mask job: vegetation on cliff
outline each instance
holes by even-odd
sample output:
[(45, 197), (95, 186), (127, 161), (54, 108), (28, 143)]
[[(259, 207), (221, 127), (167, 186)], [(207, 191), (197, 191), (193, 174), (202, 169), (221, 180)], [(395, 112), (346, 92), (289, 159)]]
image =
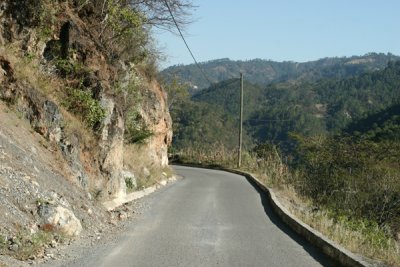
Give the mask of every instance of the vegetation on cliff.
[[(108, 168), (110, 150), (122, 148), (122, 144), (142, 145), (149, 147), (159, 160), (161, 165), (166, 165), (166, 150), (171, 138), (171, 122), (162, 89), (156, 80), (158, 53), (154, 47), (151, 35), (152, 26), (172, 30), (175, 26), (167, 7), (163, 1), (143, 1), (95, 0), (55, 1), (47, 0), (31, 1), (20, 0), (16, 1), (5, 1), (2, 5), (0, 16), (2, 22), (0, 42), (2, 46), (2, 70), (8, 80), (2, 80), (0, 98), (19, 109), (21, 104), (19, 99), (30, 101), (23, 108), (33, 109), (31, 104), (42, 105), (32, 98), (39, 96), (41, 100), (50, 99), (63, 115), (57, 128), (61, 135), (57, 140), (61, 147), (65, 147), (72, 135), (78, 135), (79, 142), (90, 148), (97, 141), (90, 143), (84, 141), (90, 139), (100, 141), (99, 146), (89, 150), (95, 158), (100, 156), (95, 169), (106, 176), (120, 176), (122, 157), (114, 157), (119, 163), (113, 162)], [(188, 22), (188, 16), (192, 5), (190, 1), (180, 0), (168, 3), (179, 25), (183, 25)], [(106, 189), (104, 195), (113, 195), (123, 184)], [(41, 118), (40, 108), (38, 112), (28, 113), (28, 118), (32, 121), (31, 115)], [(77, 144), (77, 149), (81, 151), (83, 145)], [(89, 181), (85, 178), (82, 184), (87, 185)], [(21, 83), (25, 82), (29, 85), (29, 89)], [(69, 111), (67, 117), (63, 111)], [(115, 163), (120, 167), (114, 168)]]

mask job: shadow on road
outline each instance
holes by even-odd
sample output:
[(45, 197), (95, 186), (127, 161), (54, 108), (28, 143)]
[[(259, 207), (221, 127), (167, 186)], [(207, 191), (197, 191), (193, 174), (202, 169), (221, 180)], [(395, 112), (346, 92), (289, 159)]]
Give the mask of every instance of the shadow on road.
[(332, 267), (338, 267), (343, 266), (331, 259), (327, 256), (321, 251), (317, 248), (312, 245), (306, 240), (301, 236), (288, 227), (276, 214), (271, 206), (269, 198), (266, 192), (263, 191), (252, 179), (246, 178), (248, 181), (260, 195), (261, 201), (265, 212), (271, 221), (273, 223), (282, 231), (304, 248), (304, 250), (318, 262), (323, 266)]

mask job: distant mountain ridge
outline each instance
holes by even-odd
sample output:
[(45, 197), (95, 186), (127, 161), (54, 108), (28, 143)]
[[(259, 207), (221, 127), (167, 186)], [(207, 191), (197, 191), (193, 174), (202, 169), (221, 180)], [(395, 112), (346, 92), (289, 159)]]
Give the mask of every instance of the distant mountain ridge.
[[(254, 59), (245, 61), (239, 60), (235, 61), (228, 58), (218, 59), (201, 63), (200, 64), (207, 76), (213, 83), (217, 83), (226, 80), (239, 77), (239, 73), (242, 72), (247, 80), (256, 85), (263, 86), (273, 83), (288, 81), (296, 82), (303, 81), (315, 81), (324, 78), (345, 78), (367, 72), (384, 69), (387, 65), (389, 61), (395, 61), (400, 60), (400, 56), (397, 56), (390, 53), (386, 54), (382, 53), (369, 53), (362, 56), (324, 58), (318, 60), (301, 63), (290, 61), (278, 62), (270, 60)], [(198, 67), (194, 64), (188, 65), (177, 65), (166, 68), (161, 72), (161, 76), (166, 80), (170, 80), (176, 77), (189, 84), (192, 90), (197, 90), (206, 88), (210, 86), (209, 82), (205, 79)]]

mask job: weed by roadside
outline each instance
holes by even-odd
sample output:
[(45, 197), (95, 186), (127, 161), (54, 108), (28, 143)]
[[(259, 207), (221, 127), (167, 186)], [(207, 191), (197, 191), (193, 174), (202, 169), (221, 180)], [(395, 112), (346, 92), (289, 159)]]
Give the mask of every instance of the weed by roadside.
[(319, 210), (313, 211), (312, 209), (308, 208), (301, 210), (292, 207), (288, 209), (297, 217), (332, 240), (352, 251), (366, 256), (370, 258), (377, 259), (383, 261), (391, 266), (400, 266), (400, 248), (398, 242), (393, 239), (389, 229), (385, 227), (380, 227), (379, 225), (372, 221), (356, 219), (345, 216), (333, 216), (329, 211), (323, 210)]
[(136, 189), (136, 185), (134, 183), (133, 179), (130, 177), (125, 177), (125, 181), (126, 187), (128, 191), (128, 192), (130, 191), (134, 191), (132, 190)]
[(48, 229), (44, 227), (35, 233), (30, 233), (27, 231), (21, 231), (16, 236), (8, 237), (0, 236), (0, 250), (1, 254), (13, 256), (15, 258), (19, 260), (24, 260), (33, 259), (44, 255), (45, 248), (56, 245), (54, 243), (63, 242), (64, 238), (60, 233), (53, 231), (55, 229)]
[[(172, 176), (172, 171), (171, 171), (169, 167), (160, 168), (156, 167), (152, 167), (154, 168), (151, 168), (147, 171), (138, 176), (137, 181), (137, 189), (141, 189), (149, 187), (154, 185), (158, 183), (162, 180), (168, 178)], [(171, 176), (167, 176), (170, 172)]]

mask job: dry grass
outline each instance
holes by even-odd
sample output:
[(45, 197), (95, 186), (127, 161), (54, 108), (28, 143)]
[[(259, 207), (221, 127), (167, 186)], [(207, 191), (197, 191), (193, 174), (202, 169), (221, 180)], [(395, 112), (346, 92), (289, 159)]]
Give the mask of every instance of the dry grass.
[[(376, 225), (369, 225), (368, 223), (361, 221), (353, 221), (333, 219), (328, 212), (321, 210), (312, 212), (309, 207), (301, 210), (297, 208), (290, 207), (289, 210), (297, 217), (332, 240), (336, 242), (354, 253), (363, 255), (370, 258), (382, 261), (391, 266), (400, 266), (400, 250), (398, 242), (391, 238), (388, 238), (384, 230)], [(354, 229), (356, 224), (358, 229)]]
[(21, 232), (16, 235), (13, 239), (13, 244), (16, 245), (16, 249), (12, 250), (8, 250), (8, 245), (4, 244), (3, 246), (0, 246), (0, 253), (4, 255), (9, 255), (19, 260), (26, 260), (30, 258), (39, 254), (43, 254), (45, 247), (49, 245), (53, 239), (55, 233), (49, 232), (39, 231), (39, 232), (32, 234), (25, 232)]
[(176, 153), (178, 157), (178, 161), (182, 163), (190, 163), (206, 165), (218, 165), (226, 167), (234, 168), (237, 161), (237, 151), (231, 151), (227, 149), (222, 145), (218, 144), (214, 144), (213, 146), (209, 147), (199, 147), (195, 149), (189, 148), (183, 149)]
[(29, 84), (36, 90), (46, 96), (46, 99), (50, 99), (57, 104), (61, 111), (65, 120), (65, 129), (67, 135), (75, 134), (80, 137), (80, 140), (87, 144), (95, 144), (93, 134), (80, 119), (77, 118), (60, 105), (59, 104), (65, 96), (64, 90), (65, 86), (65, 82), (55, 74), (47, 72), (41, 69), (39, 60), (35, 55), (17, 56), (21, 54), (19, 43), (14, 43), (0, 48), (0, 54), (2, 54), (10, 61), (14, 71), (15, 78), (18, 80), (25, 81)]
[(135, 174), (137, 181), (137, 189), (141, 189), (152, 186), (159, 183), (164, 179), (169, 178), (173, 176), (173, 172), (169, 166), (161, 167), (149, 153), (147, 148), (147, 144), (126, 144), (124, 147), (124, 166), (126, 167)]
[(74, 135), (78, 137), (80, 141), (81, 142), (85, 145), (89, 147), (96, 147), (96, 142), (97, 142), (92, 132), (87, 127), (85, 123), (67, 111), (61, 107), (59, 106), (65, 121), (64, 129), (67, 136), (72, 136)]
[[(377, 225), (367, 221), (351, 219), (347, 217), (339, 218), (334, 217), (322, 207), (316, 207), (311, 200), (300, 196), (293, 187), (287, 183), (283, 186), (277, 186), (276, 181), (272, 181), (267, 177), (261, 180), (267, 185), (272, 187), (282, 205), (283, 205), (295, 216), (330, 239), (356, 254), (362, 255), (372, 259), (381, 261), (391, 266), (400, 266), (400, 248), (399, 243), (392, 238), (386, 229), (383, 229)], [(287, 179), (286, 177), (281, 177), (281, 181)], [(280, 173), (278, 170), (276, 173)]]
[(18, 43), (14, 43), (0, 48), (0, 53), (4, 55), (10, 62), (14, 70), (14, 75), (17, 80), (27, 81), (27, 83), (31, 85), (36, 89), (50, 98), (54, 99), (61, 96), (60, 94), (61, 90), (64, 86), (62, 80), (55, 75), (41, 70), (40, 63), (37, 56), (34, 54), (25, 55), (21, 55), (20, 44)]
[[(272, 187), (282, 205), (283, 205), (295, 216), (330, 239), (356, 254), (362, 255), (372, 259), (381, 261), (391, 266), (400, 266), (400, 247), (398, 242), (391, 238), (387, 231), (377, 225), (367, 221), (357, 220), (345, 217), (337, 219), (322, 207), (316, 207), (311, 200), (300, 196), (290, 184), (286, 183), (282, 186), (277, 186), (276, 179), (272, 181), (268, 176), (263, 176), (262, 182), (267, 185)], [(289, 175), (286, 175), (278, 169), (275, 173), (285, 175), (278, 180), (285, 181)]]
[[(349, 218), (336, 218), (328, 213), (323, 207), (316, 207), (311, 200), (300, 196), (293, 187), (296, 181), (294, 176), (289, 170), (287, 166), (283, 164), (278, 154), (273, 153), (265, 159), (258, 159), (248, 153), (244, 153), (242, 160), (242, 169), (253, 174), (266, 185), (274, 190), (280, 202), (295, 216), (318, 231), (332, 240), (356, 254), (360, 254), (369, 258), (382, 261), (391, 266), (400, 266), (400, 252), (399, 243), (394, 240), (385, 230), (375, 224), (366, 221), (356, 220)], [(223, 149), (216, 151), (217, 147), (213, 149), (200, 149), (196, 151), (192, 149), (183, 150), (178, 153), (182, 162), (187, 163), (193, 163), (207, 165), (218, 165), (231, 168), (236, 168), (235, 163), (237, 160), (236, 152)]]

